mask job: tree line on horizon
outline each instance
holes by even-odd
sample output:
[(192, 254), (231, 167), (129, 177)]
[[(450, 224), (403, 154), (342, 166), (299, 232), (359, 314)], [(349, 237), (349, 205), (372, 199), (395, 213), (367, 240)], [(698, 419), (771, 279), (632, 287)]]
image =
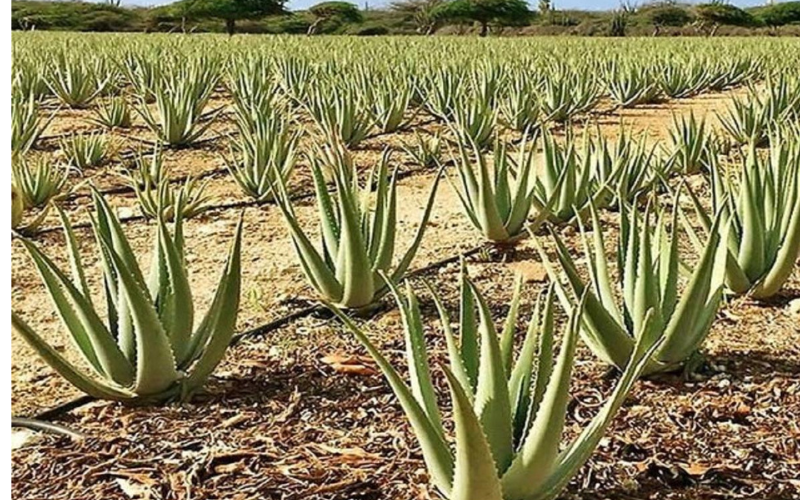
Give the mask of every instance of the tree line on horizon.
[(636, 6), (624, 3), (617, 9), (604, 11), (559, 10), (550, 0), (540, 0), (533, 10), (525, 0), (396, 0), (387, 7), (373, 9), (338, 0), (320, 2), (304, 10), (288, 11), (283, 0), (180, 0), (158, 7), (121, 7), (118, 0), (109, 0), (104, 3), (14, 0), (12, 4), (12, 30), (132, 31), (225, 32), (232, 35), (238, 32), (259, 33), (384, 35), (389, 34), (413, 34), (432, 35), (436, 33), (460, 34), (475, 33), (484, 37), (491, 33), (516, 34), (561, 34), (618, 36), (652, 34), (687, 34), (708, 35), (723, 34), (719, 28), (735, 27), (730, 34), (773, 33), (779, 27), (796, 25), (800, 32), (800, 0), (743, 9), (720, 0), (694, 5), (665, 0)]

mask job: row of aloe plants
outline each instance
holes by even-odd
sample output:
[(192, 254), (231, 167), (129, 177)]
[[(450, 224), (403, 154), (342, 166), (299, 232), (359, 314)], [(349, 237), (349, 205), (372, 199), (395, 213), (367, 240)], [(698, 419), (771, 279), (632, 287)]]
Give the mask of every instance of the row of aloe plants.
[(740, 59), (716, 58), (711, 53), (685, 54), (673, 43), (666, 58), (664, 53), (647, 57), (633, 57), (629, 54), (610, 55), (597, 53), (583, 61), (567, 58), (557, 59), (539, 48), (524, 53), (521, 60), (500, 60), (513, 66), (515, 75), (510, 80), (494, 58), (483, 59), (477, 65), (448, 64), (452, 59), (427, 56), (418, 71), (404, 59), (397, 72), (368, 58), (348, 60), (349, 65), (344, 67), (318, 62), (307, 53), (302, 57), (253, 57), (252, 53), (225, 55), (219, 53), (188, 51), (193, 57), (167, 50), (137, 52), (120, 49), (92, 52), (92, 56), (61, 48), (54, 49), (48, 59), (28, 57), (27, 50), (17, 49), (13, 83), (22, 93), (55, 98), (64, 105), (75, 108), (87, 107), (98, 97), (117, 93), (129, 85), (142, 96), (155, 97), (153, 90), (160, 78), (181, 66), (198, 62), (218, 73), (217, 67), (228, 65), (227, 72), (234, 78), (243, 73), (254, 76), (277, 77), (285, 90), (296, 98), (307, 97), (308, 90), (317, 87), (303, 84), (300, 75), (319, 82), (338, 75), (367, 75), (379, 92), (386, 83), (407, 83), (392, 90), (409, 89), (410, 100), (427, 96), (434, 97), (430, 105), (434, 110), (441, 102), (428, 91), (439, 90), (446, 99), (448, 88), (439, 85), (449, 83), (452, 90), (477, 76), (489, 85), (484, 89), (494, 92), (525, 75), (524, 81), (537, 85), (546, 80), (565, 80), (563, 85), (588, 82), (597, 92), (608, 96), (619, 105), (630, 106), (648, 102), (660, 95), (673, 98), (685, 97), (706, 91), (717, 91), (756, 78), (771, 67), (762, 56), (753, 56), (753, 50), (742, 53)]
[[(571, 217), (574, 205), (585, 210), (590, 190), (601, 198), (599, 205), (616, 203), (617, 198), (628, 199), (660, 179), (675, 172), (691, 174), (708, 168), (716, 154), (748, 144), (765, 146), (770, 136), (780, 135), (783, 129), (797, 127), (800, 110), (800, 84), (785, 77), (769, 79), (763, 94), (750, 88), (748, 101), (734, 99), (728, 114), (720, 114), (719, 119), (728, 135), (720, 134), (690, 114), (675, 118), (667, 145), (659, 150), (645, 150), (643, 141), (620, 140), (612, 152), (608, 145), (586, 141), (582, 152), (570, 147), (563, 150), (552, 140), (542, 122), (524, 120), (523, 140), (536, 140), (537, 133), (542, 135), (546, 157), (547, 175), (528, 196), (519, 197), (514, 201), (541, 206), (552, 198), (553, 218), (562, 219)], [(271, 201), (276, 171), (284, 182), (289, 181), (298, 158), (301, 122), (287, 117), (286, 109), (292, 104), (271, 92), (263, 94), (253, 82), (243, 76), (236, 83), (234, 121), (238, 133), (232, 136), (230, 154), (225, 157), (225, 163), (244, 193), (258, 201)], [(101, 133), (80, 133), (59, 141), (66, 167), (25, 161), (26, 153), (33, 148), (52, 117), (41, 120), (36, 99), (12, 100), (12, 150), (19, 166), (13, 171), (44, 180), (61, 176), (61, 171), (70, 169), (79, 172), (108, 163), (115, 155), (115, 143)], [(424, 167), (436, 164), (444, 151), (442, 138), (454, 142), (462, 152), (460, 164), (465, 165), (470, 161), (463, 153), (466, 145), (473, 149), (489, 149), (497, 143), (496, 158), (506, 158), (506, 150), (496, 140), (499, 114), (481, 104), (478, 108), (441, 116), (449, 125), (445, 137), (424, 138), (417, 133), (415, 144), (404, 147), (410, 156)], [(349, 145), (366, 137), (367, 130), (355, 122), (344, 101), (336, 101), (327, 109), (321, 97), (315, 116), (336, 130), (325, 136), (330, 141)], [(154, 217), (155, 200), (162, 194), (169, 199), (175, 198), (168, 175), (160, 175), (161, 169), (151, 169), (127, 178), (136, 191), (143, 214)], [(156, 130), (161, 130), (160, 142), (166, 145), (190, 142), (200, 137), (213, 118), (207, 117), (197, 121), (169, 121), (159, 125), (151, 113), (146, 120)], [(198, 214), (205, 210), (204, 184), (190, 178), (182, 187), (189, 202), (186, 215)], [(208, 91), (199, 96), (199, 89), (217, 78), (200, 66), (190, 66), (183, 70), (203, 84), (185, 92), (206, 103)], [(517, 212), (511, 224), (511, 233), (490, 235), (489, 239), (509, 239), (519, 234), (522, 220)], [(466, 196), (476, 181), (462, 176), (463, 192)], [(578, 172), (574, 180), (567, 175), (559, 185), (560, 173)], [(199, 115), (202, 106), (192, 104), (190, 114)], [(564, 168), (573, 161), (581, 164), (579, 169)], [(26, 190), (29, 183), (17, 182), (17, 189)], [(36, 163), (38, 171), (34, 173), (27, 163)], [(490, 84), (482, 82), (474, 88), (489, 88)], [(36, 197), (23, 191), (21, 199)], [(566, 195), (556, 196), (556, 190), (562, 190)], [(473, 209), (466, 209), (474, 221)], [(32, 223), (26, 229), (33, 230), (37, 225)], [(530, 163), (530, 158), (516, 160)], [(202, 122), (200, 129), (192, 128)]]
[[(525, 132), (548, 122), (564, 122), (592, 110), (605, 95), (621, 107), (651, 102), (663, 97), (678, 98), (753, 82), (774, 72), (764, 58), (749, 56), (727, 63), (705, 56), (687, 57), (682, 65), (662, 57), (633, 59), (627, 57), (597, 58), (581, 63), (554, 59), (537, 53), (517, 61), (481, 61), (461, 66), (437, 60), (426, 61), (424, 72), (408, 63), (389, 68), (363, 59), (339, 66), (297, 57), (248, 57), (201, 53), (189, 57), (169, 51), (145, 52), (122, 51), (116, 60), (100, 54), (89, 59), (64, 50), (54, 50), (52, 66), (24, 58), (24, 50), (15, 61), (13, 89), (20, 101), (39, 100), (52, 96), (59, 105), (75, 108), (92, 107), (96, 112), (95, 122), (106, 127), (130, 127), (132, 114), (137, 115), (160, 141), (173, 146), (188, 146), (198, 141), (223, 109), (208, 106), (214, 90), (226, 88), (238, 103), (274, 106), (274, 94), (289, 102), (283, 111), (295, 116), (310, 116), (324, 134), (335, 135), (349, 146), (354, 146), (373, 133), (384, 133), (407, 127), (420, 112), (450, 122), (460, 131), (485, 146), (495, 126)], [(24, 123), (23, 106), (17, 106), (20, 123)], [(797, 83), (791, 82), (789, 93), (797, 94)], [(22, 139), (14, 149), (25, 148), (28, 143)], [(37, 127), (30, 123), (25, 128), (35, 134)]]

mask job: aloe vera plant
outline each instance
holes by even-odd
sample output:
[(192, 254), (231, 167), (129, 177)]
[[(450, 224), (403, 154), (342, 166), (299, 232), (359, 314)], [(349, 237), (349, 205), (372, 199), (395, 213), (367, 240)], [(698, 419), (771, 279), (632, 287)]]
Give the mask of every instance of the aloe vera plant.
[[(385, 150), (380, 161), (372, 168), (363, 187), (360, 182), (350, 154), (341, 143), (334, 143), (327, 155), (328, 160), (323, 160), (319, 152), (310, 159), (315, 185), (322, 237), (322, 248), (317, 250), (301, 227), (283, 184), (279, 183), (278, 204), (288, 225), (293, 243), (305, 275), (312, 286), (323, 298), (343, 308), (356, 309), (369, 306), (387, 291), (386, 286), (382, 285), (378, 273), (391, 270), (395, 250), (397, 223), (397, 197), (396, 172), (390, 179), (388, 173), (389, 153)], [(435, 180), (420, 223), (410, 246), (390, 273), (393, 280), (401, 279), (415, 256), (431, 213), (435, 194), (441, 177), (441, 170)], [(335, 189), (335, 196), (331, 197), (325, 182), (324, 168), (331, 168)]]
[(750, 78), (758, 75), (761, 69), (759, 61), (755, 59), (751, 60), (738, 60), (734, 58), (718, 61), (711, 71), (713, 76), (708, 83), (708, 88), (714, 91), (719, 91), (729, 87), (738, 85), (746, 81)]
[(309, 90), (317, 80), (316, 75), (316, 68), (306, 59), (299, 57), (283, 57), (275, 60), (274, 67), (278, 82), (286, 95), (295, 102), (300, 103), (304, 101), (308, 94)]
[(205, 193), (208, 182), (200, 183), (197, 178), (187, 178), (181, 186), (175, 187), (170, 179), (168, 169), (164, 163), (161, 147), (157, 144), (148, 156), (140, 150), (135, 157), (132, 168), (126, 170), (122, 177), (133, 190), (136, 196), (139, 208), (143, 216), (149, 219), (156, 219), (160, 213), (165, 220), (170, 221), (174, 220), (176, 212), (180, 207), (181, 219), (188, 219), (196, 216), (211, 208), (208, 197)]
[(135, 193), (140, 211), (144, 217), (151, 219), (157, 219), (159, 215), (169, 222), (177, 219), (188, 219), (196, 216), (211, 208), (206, 191), (208, 181), (201, 183), (196, 177), (188, 178), (178, 187), (173, 186), (165, 171), (160, 173), (157, 180), (149, 176), (147, 171), (137, 171), (131, 175), (129, 183)]
[(226, 85), (230, 91), (238, 113), (245, 115), (252, 109), (261, 110), (272, 109), (279, 99), (280, 93), (280, 85), (273, 77), (272, 67), (268, 64), (266, 59), (259, 55), (249, 59), (243, 65), (233, 65), (229, 67)]
[(694, 60), (690, 60), (668, 65), (664, 68), (659, 77), (659, 83), (661, 91), (668, 97), (677, 99), (689, 97), (701, 91), (703, 82), (706, 80), (706, 73), (707, 69), (701, 64)]
[(710, 146), (712, 138), (706, 124), (705, 119), (697, 120), (693, 112), (689, 116), (673, 117), (673, 124), (669, 132), (671, 141), (667, 171), (688, 175), (695, 174), (706, 168), (711, 160), (711, 150)]
[(162, 61), (156, 60), (137, 52), (131, 51), (124, 55), (119, 65), (120, 71), (125, 80), (132, 88), (135, 94), (141, 99), (146, 102), (152, 102), (154, 99), (153, 90), (161, 79), (162, 71)]
[(538, 213), (528, 226), (535, 230), (550, 214), (550, 210), (557, 197), (552, 195), (543, 205), (535, 195), (536, 179), (534, 168), (534, 153), (532, 148), (527, 148), (527, 139), (524, 138), (515, 157), (509, 152), (507, 144), (499, 140), (495, 142), (493, 168), (489, 168), (486, 156), (477, 146), (473, 145), (475, 159), (466, 147), (459, 143), (460, 156), (456, 163), (460, 184), (456, 189), (463, 208), (474, 227), (479, 230), (486, 239), (499, 243), (512, 241), (522, 235), (532, 209), (536, 208)]
[(588, 153), (589, 140), (588, 136), (584, 136), (584, 151), (582, 157), (577, 151), (576, 143), (570, 135), (565, 145), (561, 146), (549, 132), (543, 131), (542, 138), (544, 163), (541, 175), (537, 176), (534, 192), (535, 201), (538, 206), (549, 207), (547, 220), (554, 223), (572, 222), (576, 217), (582, 217), (591, 202), (603, 206), (607, 205), (612, 198), (609, 179), (602, 183), (597, 182)]
[(497, 121), (497, 111), (492, 106), (476, 96), (465, 96), (457, 101), (452, 110), (452, 119), (448, 122), (451, 129), (459, 142), (468, 144), (481, 149), (488, 147), (492, 142)]
[(595, 106), (599, 98), (599, 88), (594, 77), (587, 72), (576, 72), (568, 69), (564, 66), (559, 64), (552, 69), (550, 75), (544, 79), (541, 88), (541, 95), (540, 102), (547, 121), (564, 122), (570, 119), (577, 114), (588, 111)]
[(11, 187), (11, 229), (17, 233), (23, 235), (33, 234), (41, 225), (49, 213), (51, 204), (46, 204), (33, 219), (26, 221), (26, 213), (29, 207), (27, 207), (24, 198), (17, 185), (12, 180)]
[(71, 108), (85, 108), (97, 97), (103, 92), (111, 80), (111, 75), (101, 75), (98, 67), (91, 65), (89, 61), (78, 58), (68, 58), (62, 53), (52, 61), (50, 72), (46, 81), (53, 94), (55, 94), (62, 103)]
[(435, 167), (441, 164), (440, 160), (442, 151), (442, 145), (443, 141), (439, 132), (435, 135), (425, 138), (416, 129), (414, 135), (415, 139), (414, 144), (403, 144), (403, 149), (412, 159), (416, 163), (422, 167)]
[(210, 112), (204, 112), (215, 88), (220, 79), (220, 74), (209, 67), (209, 62), (199, 62), (191, 65), (174, 75), (163, 75), (148, 95), (152, 95), (155, 102), (155, 113), (147, 104), (147, 96), (138, 96), (141, 103), (133, 108), (142, 118), (147, 126), (157, 137), (160, 142), (173, 146), (187, 146), (199, 140), (222, 110), (221, 108)]
[(47, 62), (40, 59), (32, 60), (18, 59), (15, 57), (13, 61), (12, 76), (12, 96), (15, 95), (33, 96), (37, 101), (51, 94), (51, 91), (46, 82), (47, 68), (46, 70)]
[(293, 173), (297, 158), (296, 151), (300, 133), (291, 131), (287, 123), (281, 120), (271, 112), (259, 113), (258, 118), (251, 121), (240, 118), (236, 121), (240, 134), (231, 142), (230, 159), (224, 158), (227, 168), (243, 192), (257, 201), (265, 201), (273, 198), (273, 189), (278, 177), (286, 184)]
[(114, 97), (99, 105), (94, 111), (95, 115), (93, 121), (99, 125), (106, 128), (111, 129), (117, 128), (126, 129), (131, 127), (131, 118), (130, 109), (124, 98), (120, 97)]
[(65, 139), (60, 142), (61, 149), (67, 163), (81, 172), (89, 168), (101, 166), (113, 156), (113, 147), (111, 142), (103, 133), (76, 133)]
[(798, 104), (800, 100), (800, 91), (792, 90), (791, 86), (784, 77), (774, 82), (770, 80), (766, 85), (768, 91), (763, 95), (752, 87), (746, 97), (734, 97), (725, 115), (717, 113), (720, 122), (723, 127), (738, 145), (744, 145), (751, 144), (759, 147), (767, 145), (770, 135), (784, 122), (796, 116)]
[(193, 332), (194, 306), (185, 263), (183, 229), (179, 218), (171, 233), (163, 218), (158, 219), (151, 269), (146, 278), (116, 215), (97, 191), (92, 191), (96, 210), (92, 217), (92, 226), (103, 271), (104, 309), (108, 306), (108, 320), (104, 323), (88, 285), (86, 272), (73, 229), (64, 213), (58, 210), (63, 223), (72, 276), (64, 272), (31, 241), (22, 241), (42, 279), (63, 324), (89, 367), (88, 371), (70, 363), (60, 352), (50, 345), (18, 315), (12, 311), (12, 325), (43, 359), (58, 373), (81, 391), (98, 398), (137, 403), (150, 403), (173, 399), (185, 399), (202, 387), (225, 353), (233, 335), (239, 306), (240, 284), (241, 220), (237, 227), (229, 255), (209, 310)]
[(734, 97), (729, 107), (726, 115), (717, 114), (720, 123), (736, 143), (740, 145), (747, 144), (753, 144), (757, 146), (762, 146), (767, 142), (770, 123), (769, 110), (759, 99), (746, 99)]
[(589, 162), (592, 175), (598, 185), (606, 186), (613, 195), (607, 206), (617, 207), (622, 203), (631, 203), (653, 186), (658, 181), (663, 180), (666, 176), (655, 157), (655, 146), (648, 148), (645, 135), (636, 140), (628, 132), (622, 129), (620, 135), (613, 143), (599, 133), (596, 137), (587, 138), (587, 143), (584, 149), (585, 161)]
[(496, 98), (500, 85), (504, 78), (504, 72), (502, 67), (495, 62), (487, 61), (482, 61), (466, 74), (469, 88), (473, 96), (482, 102), (493, 107), (496, 105)]
[(25, 154), (34, 146), (41, 136), (46, 128), (55, 116), (55, 112), (48, 118), (43, 120), (39, 115), (39, 104), (33, 94), (16, 94), (12, 93), (11, 105), (11, 145), (12, 153), (21, 154)]
[(457, 100), (462, 98), (463, 91), (461, 89), (465, 79), (463, 72), (459, 70), (448, 68), (442, 68), (428, 74), (423, 74), (418, 84), (422, 103), (430, 114), (440, 119), (446, 120), (452, 118), (452, 112)]
[(406, 127), (414, 115), (407, 116), (415, 90), (412, 82), (402, 74), (381, 78), (374, 78), (367, 81), (366, 86), (371, 104), (371, 112), (373, 120), (380, 132), (385, 133), (391, 133)]
[(158, 185), (162, 178), (167, 177), (167, 170), (164, 164), (161, 144), (155, 144), (152, 150), (147, 154), (141, 149), (138, 150), (133, 158), (132, 166), (126, 170), (123, 176), (129, 183), (134, 182), (140, 189), (144, 189), (148, 185)]
[[(800, 147), (776, 136), (772, 140), (768, 158), (762, 160), (754, 148), (750, 148), (740, 171), (733, 175), (726, 173), (716, 162), (711, 170), (712, 210), (730, 222), (731, 231), (724, 241), (727, 245), (726, 286), (733, 294), (747, 294), (758, 299), (766, 299), (777, 293), (795, 269), (795, 263), (800, 255)], [(692, 200), (702, 226), (706, 233), (713, 229), (712, 219), (697, 197), (690, 191)], [(698, 233), (687, 223), (687, 230), (696, 244), (699, 240)]]
[(357, 326), (336, 308), (332, 309), (376, 361), (403, 409), (418, 439), (431, 480), (443, 497), (452, 500), (550, 500), (556, 497), (591, 455), (646, 363), (648, 352), (646, 342), (638, 343), (629, 365), (610, 396), (594, 418), (573, 441), (561, 448), (569, 399), (569, 388), (581, 314), (580, 308), (574, 308), (564, 331), (560, 352), (555, 354), (554, 307), (551, 290), (538, 300), (520, 352), (515, 362), (513, 349), (521, 287), (517, 286), (502, 332), (499, 337), (486, 301), (462, 271), (460, 326), (460, 344), (455, 340), (448, 314), (438, 295), (428, 286), (437, 307), (447, 343), (449, 366), (442, 367), (450, 390), (455, 428), (455, 451), (448, 443), (436, 394), (417, 297), (409, 287), (405, 298), (391, 285), (403, 319), (410, 384), (406, 383), (392, 364)]
[(68, 167), (58, 164), (54, 164), (44, 158), (40, 158), (31, 162), (22, 158), (12, 159), (12, 181), (16, 186), (25, 208), (42, 208), (51, 201), (65, 194), (69, 173)]
[(498, 120), (504, 127), (524, 133), (534, 133), (538, 131), (545, 119), (541, 104), (537, 96), (539, 82), (531, 80), (527, 75), (515, 74), (504, 90), (498, 97)]
[(613, 288), (603, 230), (594, 206), (590, 205), (592, 228), (591, 243), (582, 224), (581, 230), (590, 280), (587, 284), (579, 275), (577, 267), (566, 246), (556, 232), (551, 232), (562, 273), (558, 273), (540, 243), (536, 242), (539, 253), (551, 280), (556, 283), (559, 299), (565, 308), (576, 307), (580, 296), (586, 295), (586, 303), (581, 332), (586, 343), (600, 359), (619, 368), (627, 367), (635, 344), (643, 338), (660, 339), (660, 345), (645, 368), (645, 374), (677, 370), (682, 367), (690, 369), (699, 347), (708, 333), (721, 301), (724, 285), (725, 247), (719, 243), (726, 233), (720, 216), (715, 217), (711, 233), (702, 248), (701, 254), (684, 290), (679, 294), (679, 280), (682, 263), (678, 243), (681, 235), (677, 232), (679, 208), (677, 191), (670, 216), (664, 210), (654, 209), (650, 202), (643, 216), (636, 210), (629, 210), (622, 204), (620, 235), (618, 239), (617, 265), (623, 300), (621, 307), (617, 303)]
[(327, 88), (314, 87), (310, 92), (307, 108), (319, 127), (325, 135), (333, 140), (341, 141), (349, 147), (355, 147), (369, 135), (375, 124), (366, 98), (360, 93), (357, 85), (345, 82), (332, 84)]
[(605, 75), (605, 84), (608, 91), (615, 103), (624, 108), (633, 107), (640, 104), (646, 104), (656, 102), (660, 94), (660, 89), (656, 78), (648, 72), (643, 72), (641, 68), (628, 64), (622, 64), (616, 61), (609, 65)]

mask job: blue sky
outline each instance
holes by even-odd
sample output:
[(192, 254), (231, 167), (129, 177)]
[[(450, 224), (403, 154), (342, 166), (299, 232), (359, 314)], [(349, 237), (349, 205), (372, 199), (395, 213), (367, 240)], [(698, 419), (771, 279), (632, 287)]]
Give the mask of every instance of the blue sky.
[[(603, 10), (615, 8), (620, 5), (619, 0), (553, 0), (556, 8), (565, 9), (576, 8), (590, 10)], [(122, 5), (154, 6), (169, 3), (174, 0), (122, 0)], [(289, 0), (287, 5), (289, 9), (302, 9), (323, 0)], [(762, 0), (735, 0), (730, 3), (739, 6), (752, 6), (766, 3)], [(391, 0), (369, 0), (369, 5), (374, 7), (391, 3)], [(362, 8), (365, 0), (348, 0), (354, 3), (358, 3)], [(534, 6), (536, 2), (529, 0), (529, 1)], [(641, 1), (632, 3), (645, 3), (645, 1)]]

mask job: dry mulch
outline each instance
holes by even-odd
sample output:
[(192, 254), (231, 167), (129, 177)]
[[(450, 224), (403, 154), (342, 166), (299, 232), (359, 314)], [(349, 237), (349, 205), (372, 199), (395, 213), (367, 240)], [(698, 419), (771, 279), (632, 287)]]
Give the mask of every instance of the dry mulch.
[[(310, 316), (261, 339), (250, 339), (233, 349), (205, 393), (188, 404), (151, 408), (130, 408), (118, 404), (96, 403), (63, 418), (60, 422), (89, 436), (80, 442), (46, 436), (32, 446), (13, 452), (13, 493), (15, 498), (215, 498), (412, 499), (437, 497), (429, 488), (418, 446), (390, 390), (363, 356), (364, 352), (333, 319)], [(787, 304), (800, 296), (799, 276), (774, 304), (763, 305), (737, 299), (722, 312), (706, 345), (708, 360), (694, 380), (686, 381), (678, 374), (638, 383), (598, 450), (562, 497), (581, 499), (718, 499), (727, 498), (790, 499), (800, 496), (800, 426), (800, 332)], [(568, 435), (574, 436), (590, 419), (614, 380), (584, 347), (579, 352), (569, 411)], [(470, 261), (470, 271), (501, 317), (504, 313), (513, 265), (482, 262), (477, 257)], [(400, 363), (402, 352), (397, 311), (389, 309), (362, 323), (378, 344)], [(452, 311), (457, 305), (457, 265), (452, 265), (427, 276), (443, 294)], [(429, 338), (440, 360), (443, 354), (441, 333), (432, 327)], [(528, 283), (525, 295), (525, 313), (542, 283)], [(430, 298), (422, 296), (423, 312), (433, 325), (435, 314)], [(336, 363), (366, 368), (355, 370), (340, 369)]]

